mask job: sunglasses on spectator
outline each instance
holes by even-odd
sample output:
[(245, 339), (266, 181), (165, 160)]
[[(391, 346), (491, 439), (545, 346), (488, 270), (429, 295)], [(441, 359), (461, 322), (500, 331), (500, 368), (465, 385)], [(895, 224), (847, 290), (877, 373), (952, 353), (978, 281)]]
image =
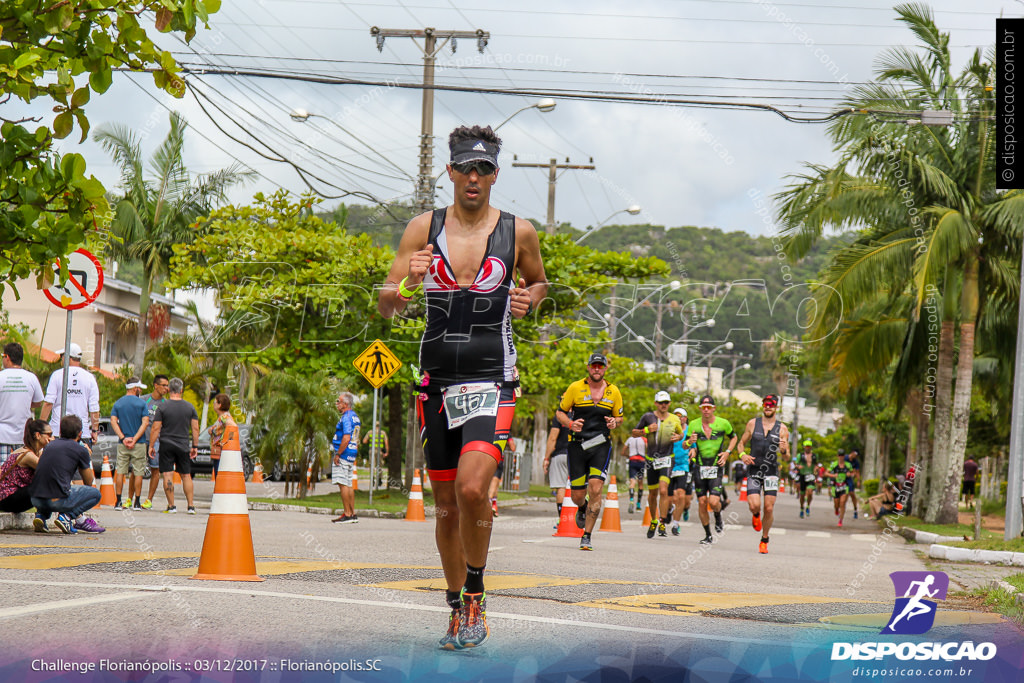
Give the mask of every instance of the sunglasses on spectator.
[(451, 163), (452, 169), (463, 175), (469, 175), (474, 169), (479, 176), (489, 176), (495, 172), (495, 167), (487, 162), (478, 161), (463, 163)]

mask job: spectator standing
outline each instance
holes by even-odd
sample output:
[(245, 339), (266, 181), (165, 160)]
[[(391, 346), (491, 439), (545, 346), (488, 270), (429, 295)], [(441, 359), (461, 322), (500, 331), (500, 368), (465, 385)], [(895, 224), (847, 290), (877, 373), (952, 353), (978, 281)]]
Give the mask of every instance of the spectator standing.
[[(37, 511), (34, 525), (37, 532), (46, 532), (46, 522), (53, 513), (57, 513), (55, 524), (63, 533), (68, 534), (79, 532), (100, 533), (106, 531), (93, 520), (84, 516), (84, 512), (96, 506), (100, 499), (100, 491), (92, 487), (94, 476), (89, 450), (79, 442), (82, 432), (82, 421), (77, 415), (69, 414), (60, 419), (60, 437), (47, 445), (38, 462), (35, 475), (29, 487), (30, 501)], [(85, 485), (71, 485), (77, 471)]]
[(42, 420), (31, 419), (26, 421), (23, 438), (24, 446), (11, 453), (9, 458), (0, 467), (0, 511), (11, 513), (25, 512), (33, 507), (28, 489), (34, 477), (40, 454), (53, 437), (53, 433), (48, 423)]
[[(197, 411), (193, 405), (182, 398), (183, 382), (180, 378), (173, 378), (168, 382), (169, 394), (168, 401), (160, 405), (156, 410), (150, 435), (152, 443), (160, 440), (159, 468), (168, 505), (165, 513), (172, 514), (177, 512), (174, 500), (173, 473), (176, 469), (181, 478), (187, 503), (187, 514), (196, 514), (193, 497), (193, 482), (191, 476), (191, 462), (196, 458), (199, 435), (199, 421)], [(150, 456), (155, 455), (155, 447), (151, 444), (149, 450)]]
[(23, 349), (20, 344), (12, 342), (3, 346), (2, 365), (0, 372), (0, 463), (4, 463), (10, 454), (21, 447), (26, 422), (33, 417), (33, 410), (41, 405), (44, 397), (40, 383), (34, 373), (21, 368), (24, 357)]
[(344, 524), (358, 522), (354, 507), (354, 491), (352, 487), (352, 476), (355, 466), (361, 422), (353, 408), (354, 398), (349, 392), (341, 393), (336, 402), (336, 407), (341, 414), (332, 443), (334, 450), (332, 462), (332, 483), (338, 484), (343, 506), (343, 514), (331, 521)]
[(969, 510), (973, 508), (973, 501), (975, 494), (976, 482), (980, 467), (973, 457), (969, 455), (967, 460), (965, 461), (963, 470), (962, 493)]
[(212, 466), (215, 476), (219, 471), (219, 462), (222, 450), (226, 447), (240, 451), (240, 437), (237, 423), (230, 413), (231, 401), (227, 394), (221, 393), (214, 397), (214, 407), (218, 416), (214, 423), (207, 430), (210, 436), (210, 445)]
[[(549, 485), (555, 498), (558, 519), (560, 519), (562, 509), (564, 494), (568, 484), (568, 428), (562, 426), (555, 416), (551, 418), (549, 425), (549, 432), (546, 447), (546, 453), (543, 465), (549, 479)], [(557, 521), (555, 525), (556, 531), (558, 526)]]
[[(66, 415), (77, 415), (84, 425), (88, 422), (91, 428), (85, 440), (94, 444), (99, 432), (99, 390), (95, 377), (81, 365), (82, 349), (77, 343), (70, 343), (67, 348), (58, 351), (62, 358), (67, 353), (69, 360), (68, 387), (66, 401)], [(41, 419), (48, 420), (54, 432), (58, 432), (61, 418), (60, 411), (54, 412), (52, 407), (60, 405), (63, 391), (63, 367), (52, 372), (48, 382), (40, 414)]]
[(389, 441), (387, 435), (378, 424), (372, 432), (368, 432), (363, 438), (361, 442), (365, 445), (369, 443), (370, 448), (367, 454), (367, 464), (369, 464), (369, 457), (374, 447), (376, 447), (379, 458), (376, 464), (381, 469), (383, 469), (383, 464), (387, 459), (389, 451)]
[[(141, 442), (147, 445), (148, 465), (151, 471), (150, 485), (147, 498), (142, 504), (142, 509), (150, 509), (152, 505), (152, 500), (156, 493), (160, 478), (157, 474), (159, 470), (159, 442), (149, 439), (156, 410), (162, 404), (166, 402), (166, 396), (169, 391), (169, 378), (161, 373), (154, 376), (154, 391), (145, 398), (149, 420), (149, 430), (143, 435)], [(154, 447), (148, 450), (150, 444)]]
[[(136, 377), (131, 377), (126, 385), (126, 394), (113, 404), (111, 415), (111, 428), (118, 438), (117, 455), (114, 482), (116, 496), (115, 509), (131, 508), (133, 499), (135, 509), (141, 510), (141, 494), (143, 473), (147, 465), (147, 451), (145, 437), (150, 421), (148, 407), (145, 400), (141, 398), (141, 391), (147, 387)], [(129, 466), (132, 472), (129, 484), (128, 500), (122, 505), (122, 493)]]

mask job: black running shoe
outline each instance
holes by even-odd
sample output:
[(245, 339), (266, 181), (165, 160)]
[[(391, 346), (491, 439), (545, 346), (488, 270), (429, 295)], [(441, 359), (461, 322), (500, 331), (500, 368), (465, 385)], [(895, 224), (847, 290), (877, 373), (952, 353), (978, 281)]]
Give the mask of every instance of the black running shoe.
[(653, 538), (657, 530), (658, 526), (658, 521), (653, 519), (647, 531), (647, 538)]
[(587, 501), (585, 500), (583, 504), (578, 507), (575, 519), (576, 524), (579, 529), (585, 529), (585, 523), (587, 507)]

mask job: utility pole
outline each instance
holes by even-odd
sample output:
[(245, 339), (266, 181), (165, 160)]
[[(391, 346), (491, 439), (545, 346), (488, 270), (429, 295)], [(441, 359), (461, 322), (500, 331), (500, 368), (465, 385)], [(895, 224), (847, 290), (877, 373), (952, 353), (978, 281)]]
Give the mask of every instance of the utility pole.
[(375, 26), (370, 29), (371, 35), (375, 37), (378, 51), (382, 53), (385, 37), (401, 37), (422, 38), (424, 42), (421, 48), (424, 59), (419, 167), (415, 196), (415, 207), (420, 214), (434, 208), (433, 156), (433, 114), (435, 58), (439, 51), (450, 42), (453, 54), (456, 49), (456, 38), (476, 39), (478, 51), (482, 53), (489, 40), (489, 33), (479, 29), (473, 31), (439, 30), (429, 27), (422, 30), (384, 29)]
[(548, 169), (548, 196), (546, 234), (554, 234), (556, 229), (555, 216), (555, 194), (558, 175), (558, 170), (596, 170), (591, 157), (590, 164), (584, 165), (569, 164), (568, 157), (565, 164), (558, 164), (557, 159), (553, 158), (547, 164), (514, 162), (512, 167), (531, 168), (543, 168)]

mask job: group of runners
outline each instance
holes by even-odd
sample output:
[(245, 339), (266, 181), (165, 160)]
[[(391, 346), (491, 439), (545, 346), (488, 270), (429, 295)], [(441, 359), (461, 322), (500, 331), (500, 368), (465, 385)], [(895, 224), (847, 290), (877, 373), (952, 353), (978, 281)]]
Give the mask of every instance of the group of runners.
[[(385, 319), (401, 314), (412, 304), (426, 315), (420, 346), (417, 416), (436, 508), (435, 538), (446, 583), (446, 601), (451, 610), (447, 629), (438, 644), (442, 649), (457, 650), (480, 646), (490, 636), (486, 618), (485, 573), (494, 512), (487, 491), (502, 460), (520, 390), (512, 320), (528, 316), (546, 298), (547, 282), (537, 232), (532, 223), (490, 206), (490, 193), (499, 176), (498, 156), (501, 142), (490, 127), (460, 126), (449, 135), (450, 160), (446, 168), (453, 187), (454, 204), (418, 215), (407, 224), (377, 305)], [(728, 458), (735, 449), (748, 469), (748, 498), (754, 529), (761, 532), (760, 552), (766, 553), (778, 484), (778, 458), (788, 453), (788, 430), (775, 418), (779, 397), (766, 396), (762, 415), (749, 421), (742, 435), (737, 435), (729, 421), (715, 415), (715, 398), (705, 395), (699, 402), (700, 416), (690, 420), (684, 408), (669, 412), (670, 396), (658, 391), (653, 410), (643, 415), (630, 434), (645, 441), (643, 472), (631, 470), (631, 510), (634, 484), (646, 485), (652, 520), (646, 536), (665, 535), (668, 523), (677, 536), (679, 518), (687, 519), (691, 497), (696, 495), (705, 543), (712, 543), (711, 516), (719, 534), (723, 529), (721, 511), (728, 502), (722, 476)], [(605, 378), (609, 360), (599, 352), (589, 357), (586, 377), (571, 384), (562, 395), (550, 429), (545, 468), (563, 473), (578, 509), (576, 523), (583, 531), (579, 548), (593, 550), (592, 533), (601, 509), (604, 480), (613, 450), (611, 432), (624, 422), (622, 395)], [(841, 467), (826, 475), (841, 482), (848, 474)]]

